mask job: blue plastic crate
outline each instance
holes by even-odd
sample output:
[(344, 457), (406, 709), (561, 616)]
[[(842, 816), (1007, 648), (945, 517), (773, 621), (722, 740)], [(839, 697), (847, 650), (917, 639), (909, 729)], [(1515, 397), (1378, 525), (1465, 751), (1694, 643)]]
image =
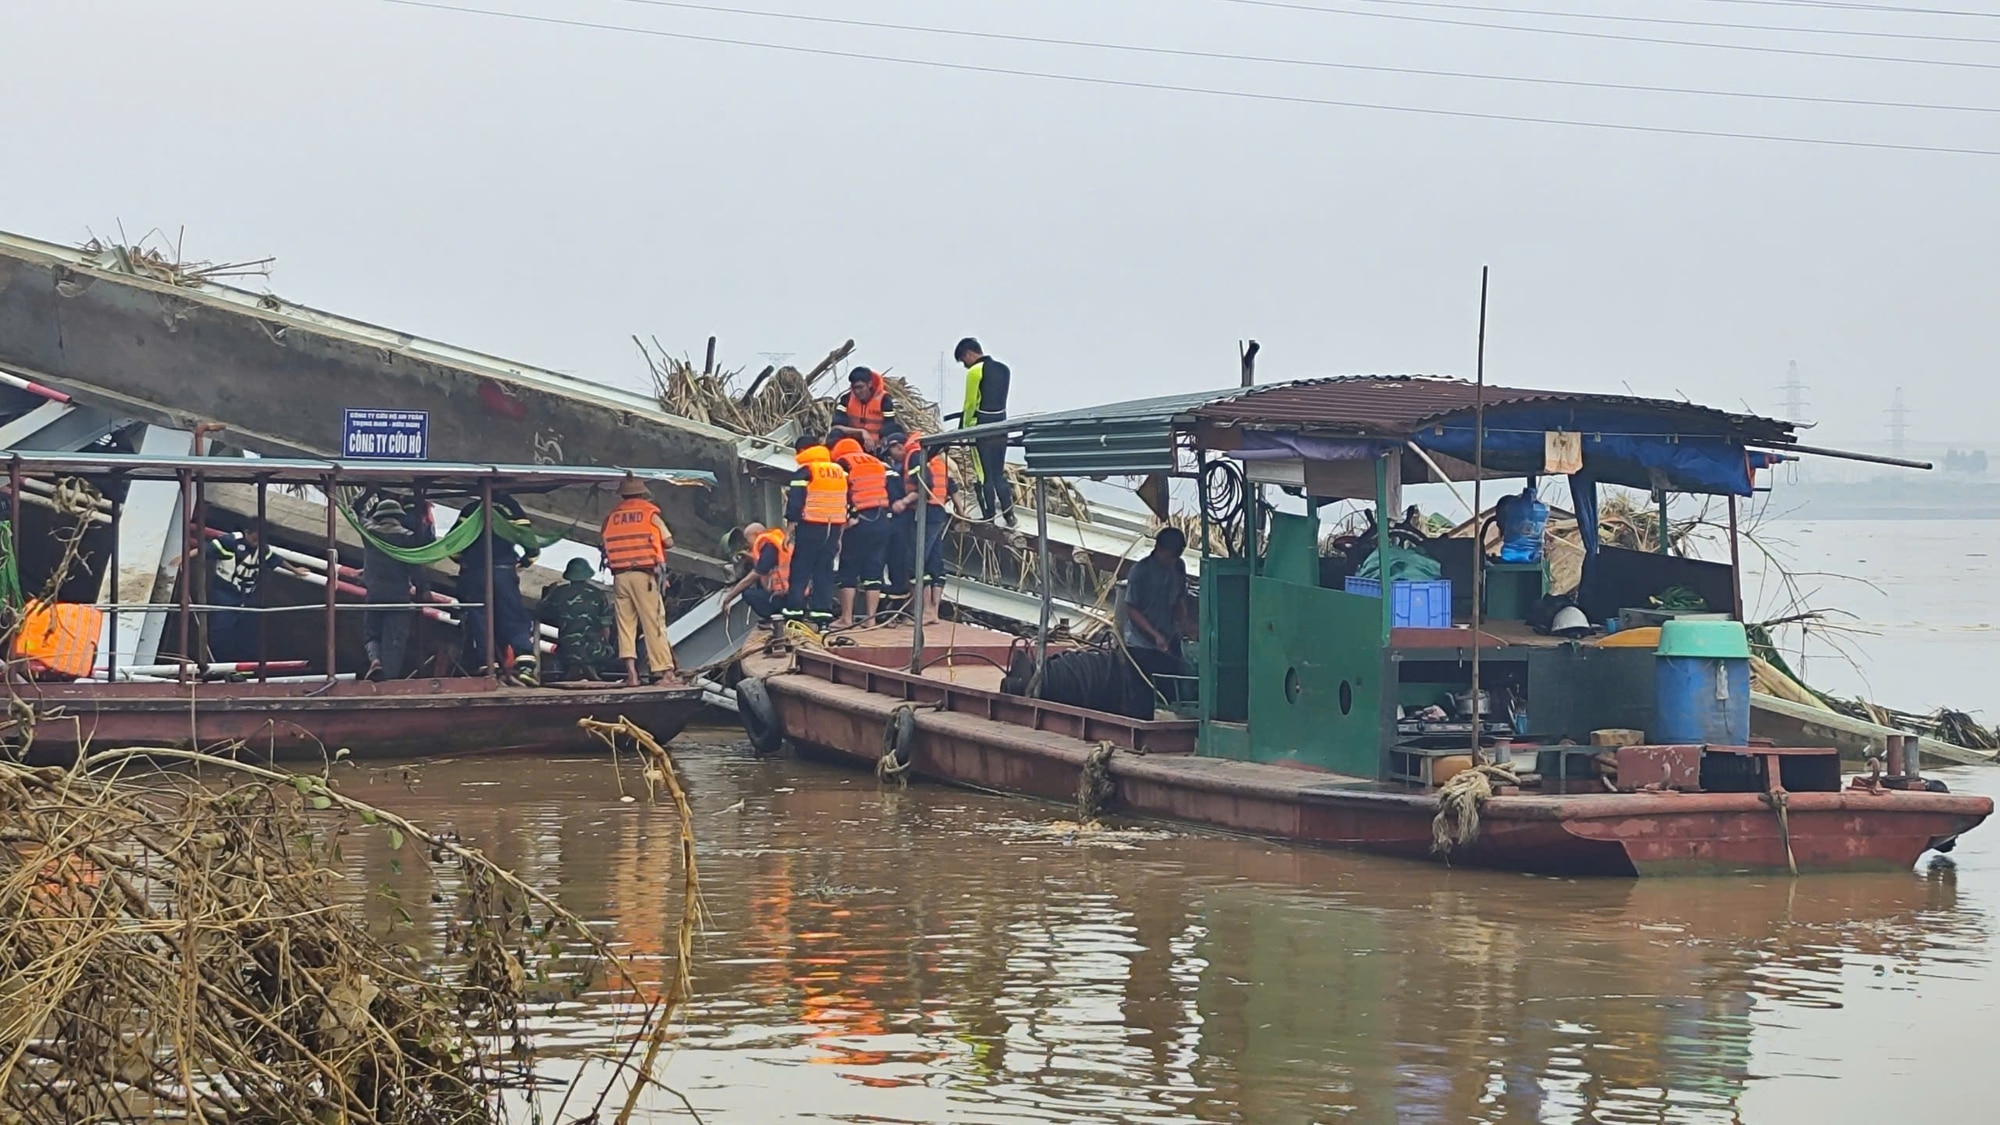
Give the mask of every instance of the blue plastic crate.
[[(1393, 585), (1393, 623), (1395, 627), (1448, 628), (1452, 626), (1451, 607), (1452, 583), (1448, 580), (1398, 580)], [(1380, 580), (1350, 576), (1345, 579), (1345, 591), (1356, 595), (1377, 598), (1381, 596)]]

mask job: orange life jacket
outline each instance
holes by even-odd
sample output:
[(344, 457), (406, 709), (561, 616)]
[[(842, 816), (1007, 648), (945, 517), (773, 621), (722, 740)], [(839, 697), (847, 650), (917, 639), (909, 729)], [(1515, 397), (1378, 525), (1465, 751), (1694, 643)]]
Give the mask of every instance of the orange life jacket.
[(781, 528), (772, 528), (759, 536), (751, 543), (751, 554), (753, 565), (761, 558), (763, 547), (768, 544), (776, 548), (777, 564), (773, 570), (761, 578), (762, 587), (774, 596), (782, 596), (789, 592), (789, 574), (794, 548)]
[(947, 462), (941, 453), (933, 456), (929, 461), (924, 475), (925, 479), (921, 485), (915, 480), (915, 476), (923, 465), (921, 446), (912, 446), (905, 452), (903, 463), (906, 489), (921, 489), (927, 493), (928, 503), (932, 506), (942, 506), (947, 503), (949, 482)]
[(607, 564), (614, 573), (629, 570), (653, 570), (664, 564), (666, 552), (665, 541), (656, 522), (661, 510), (648, 499), (633, 497), (621, 500), (608, 514), (602, 528), (601, 539)]
[(802, 450), (797, 456), (800, 465), (809, 471), (801, 521), (805, 523), (838, 526), (847, 523), (848, 507), (848, 491), (846, 471), (831, 461), (829, 452), (821, 445)]
[(50, 672), (73, 678), (88, 676), (92, 672), (103, 619), (102, 611), (87, 605), (30, 601), (24, 608), (22, 619), (13, 641), (13, 656), (27, 661), (31, 674)]
[(889, 503), (887, 487), (887, 465), (868, 453), (850, 455), (840, 460), (847, 473), (851, 508), (857, 513), (886, 509)]
[(842, 396), (839, 405), (851, 425), (865, 431), (871, 439), (879, 439), (884, 425), (883, 405), (886, 398), (886, 388), (879, 374), (871, 384), (872, 396), (864, 403), (851, 391)]

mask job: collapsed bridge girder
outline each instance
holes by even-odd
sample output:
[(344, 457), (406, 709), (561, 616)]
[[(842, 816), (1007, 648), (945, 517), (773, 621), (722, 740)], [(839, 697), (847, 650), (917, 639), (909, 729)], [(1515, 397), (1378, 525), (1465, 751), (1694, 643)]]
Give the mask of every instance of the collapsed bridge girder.
[[(777, 485), (758, 476), (758, 442), (662, 412), (646, 397), (327, 314), (272, 297), (206, 282), (170, 281), (119, 270), (120, 255), (62, 247), (0, 232), (0, 367), (67, 393), (81, 406), (115, 418), (187, 430), (206, 422), (226, 426), (228, 444), (266, 455), (339, 457), (345, 408), (428, 411), (432, 460), (703, 469), (716, 474), (715, 488), (673, 488), (655, 495), (676, 533), (675, 569), (717, 578), (726, 568), (721, 542), (730, 528), (770, 514)], [(527, 500), (532, 515), (594, 543), (597, 523), (614, 498), (557, 495)]]

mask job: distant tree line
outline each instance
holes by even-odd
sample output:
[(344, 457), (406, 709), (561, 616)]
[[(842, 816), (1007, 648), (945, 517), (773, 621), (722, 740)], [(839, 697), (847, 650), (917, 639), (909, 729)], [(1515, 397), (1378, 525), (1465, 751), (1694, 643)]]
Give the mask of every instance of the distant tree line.
[(1987, 472), (1988, 460), (1985, 450), (1960, 451), (1953, 449), (1947, 452), (1944, 462), (1944, 471), (1952, 473), (1981, 474)]

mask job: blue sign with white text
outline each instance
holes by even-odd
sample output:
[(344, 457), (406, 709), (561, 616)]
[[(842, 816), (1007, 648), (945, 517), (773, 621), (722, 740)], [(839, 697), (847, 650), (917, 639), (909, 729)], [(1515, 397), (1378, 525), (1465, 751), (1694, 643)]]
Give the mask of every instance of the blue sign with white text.
[(424, 460), (428, 454), (428, 412), (366, 409), (346, 409), (344, 413), (342, 456), (353, 459)]

